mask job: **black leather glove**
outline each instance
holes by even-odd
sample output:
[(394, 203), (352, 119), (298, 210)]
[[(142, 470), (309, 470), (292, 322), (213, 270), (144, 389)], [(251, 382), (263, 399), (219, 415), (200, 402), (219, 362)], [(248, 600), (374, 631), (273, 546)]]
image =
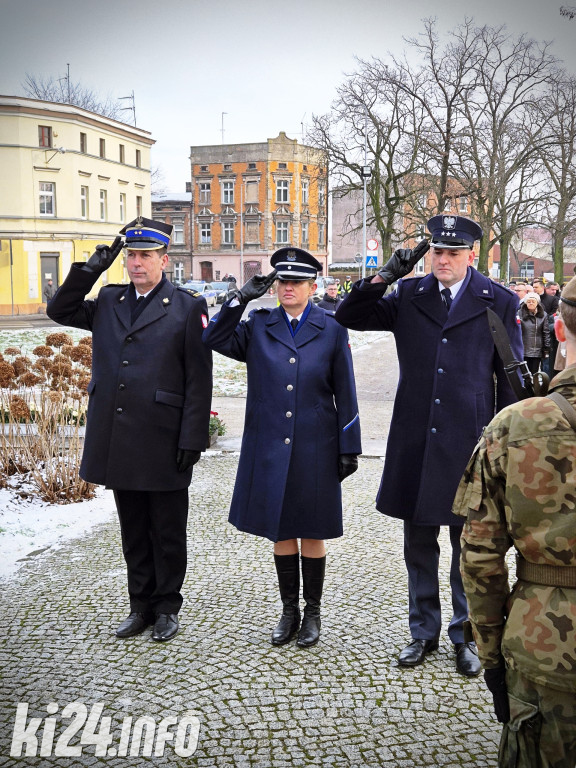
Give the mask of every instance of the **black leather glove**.
[(124, 242), (120, 236), (117, 236), (111, 246), (103, 244), (97, 245), (95, 251), (88, 260), (82, 267), (83, 270), (99, 275), (109, 268), (123, 248)]
[(178, 449), (176, 459), (178, 472), (184, 472), (195, 465), (199, 460), (201, 456), (201, 452), (182, 449)]
[(358, 457), (354, 454), (340, 454), (338, 460), (338, 471), (339, 481), (342, 482), (347, 477), (357, 471), (358, 467)]
[(254, 276), (242, 286), (242, 288), (228, 294), (228, 298), (235, 297), (241, 304), (246, 305), (251, 301), (264, 295), (269, 289), (275, 281), (277, 273), (274, 269), (270, 274), (266, 275), (259, 274)]
[(410, 273), (415, 265), (424, 255), (429, 249), (429, 241), (423, 238), (414, 249), (397, 249), (389, 260), (379, 271), (378, 275), (386, 281), (388, 285), (405, 276)]
[(507, 723), (510, 719), (510, 710), (505, 677), (506, 673), (505, 666), (484, 670), (484, 679), (487, 687), (492, 694), (494, 709), (497, 719), (501, 723)]

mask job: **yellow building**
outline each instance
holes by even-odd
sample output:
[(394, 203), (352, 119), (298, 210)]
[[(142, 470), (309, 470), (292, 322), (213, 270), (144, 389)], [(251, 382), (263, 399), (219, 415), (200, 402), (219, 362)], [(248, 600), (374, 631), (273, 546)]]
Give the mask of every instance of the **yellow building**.
[[(99, 243), (111, 242), (123, 226), (139, 215), (150, 216), (150, 149), (154, 142), (148, 132), (74, 106), (20, 97), (0, 96), (0, 314), (23, 314), (43, 311), (45, 287), (51, 278), (54, 290), (67, 275), (72, 262), (86, 260)], [(125, 282), (127, 278), (123, 261), (119, 259), (102, 278), (103, 282)]]

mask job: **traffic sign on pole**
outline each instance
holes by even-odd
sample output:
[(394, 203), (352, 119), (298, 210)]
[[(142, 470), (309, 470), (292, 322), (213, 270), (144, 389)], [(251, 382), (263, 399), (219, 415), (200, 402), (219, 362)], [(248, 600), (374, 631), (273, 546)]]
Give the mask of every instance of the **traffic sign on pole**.
[(366, 257), (366, 268), (377, 268), (378, 264), (377, 260), (377, 256), (374, 254), (367, 254)]

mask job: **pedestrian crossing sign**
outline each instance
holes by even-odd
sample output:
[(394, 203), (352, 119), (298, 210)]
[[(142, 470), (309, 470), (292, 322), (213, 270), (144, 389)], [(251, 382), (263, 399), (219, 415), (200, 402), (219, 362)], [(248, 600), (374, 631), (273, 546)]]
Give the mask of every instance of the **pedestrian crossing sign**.
[(376, 268), (378, 265), (377, 260), (377, 256), (375, 255), (367, 255), (366, 258), (366, 268)]

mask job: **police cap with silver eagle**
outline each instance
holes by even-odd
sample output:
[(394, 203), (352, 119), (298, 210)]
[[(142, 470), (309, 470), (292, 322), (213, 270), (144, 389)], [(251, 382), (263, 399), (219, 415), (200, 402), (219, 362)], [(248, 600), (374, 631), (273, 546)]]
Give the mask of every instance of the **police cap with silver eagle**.
[(125, 248), (135, 250), (155, 250), (169, 246), (173, 229), (172, 225), (142, 217), (139, 217), (125, 226), (119, 233), (125, 236)]
[(483, 235), (483, 230), (475, 221), (461, 216), (445, 214), (441, 214), (433, 217), (427, 222), (427, 227), (432, 236), (430, 246), (448, 249), (473, 248), (475, 242), (481, 239)]
[(277, 279), (287, 281), (302, 281), (316, 278), (318, 272), (322, 271), (322, 264), (308, 252), (302, 249), (293, 247), (285, 247), (276, 251), (271, 258), (271, 265), (277, 272)]

